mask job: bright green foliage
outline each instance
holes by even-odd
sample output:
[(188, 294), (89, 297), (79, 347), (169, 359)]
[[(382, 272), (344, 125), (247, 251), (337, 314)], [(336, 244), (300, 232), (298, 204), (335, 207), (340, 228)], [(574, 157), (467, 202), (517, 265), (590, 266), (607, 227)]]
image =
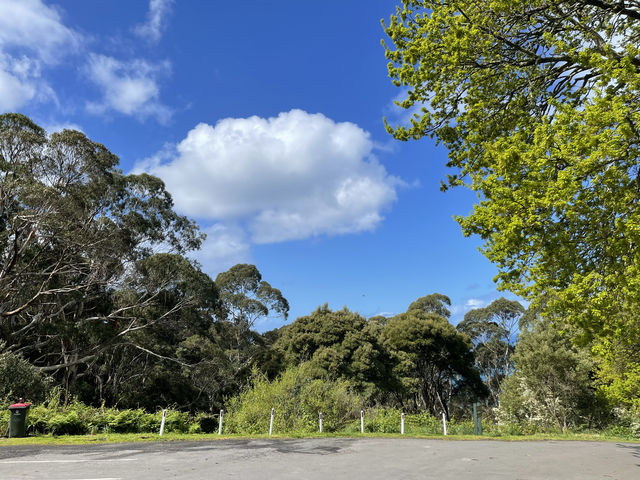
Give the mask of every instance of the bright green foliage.
[[(484, 241), (483, 253), (500, 268), (497, 278), (500, 286), (534, 301), (546, 297), (548, 309), (568, 315), (573, 324), (580, 326), (585, 335), (624, 336), (624, 328), (640, 314), (640, 178), (638, 174), (640, 139), (640, 9), (637, 2), (547, 0), (429, 1), (404, 0), (385, 28), (391, 42), (386, 50), (392, 82), (407, 89), (402, 108), (418, 109), (409, 125), (388, 128), (400, 140), (433, 135), (449, 149), (450, 185), (465, 185), (478, 193), (478, 202), (470, 216), (458, 219), (465, 235), (478, 234)], [(637, 336), (630, 341), (636, 345), (640, 342)]]
[(504, 380), (500, 397), (500, 413), (505, 420), (533, 424), (544, 429), (554, 427), (562, 431), (579, 426), (600, 426), (607, 415), (603, 415), (605, 405), (597, 395), (591, 379), (595, 365), (588, 349), (577, 347), (548, 322), (540, 320), (531, 329), (522, 333), (513, 357), (516, 369), (514, 374)]
[[(603, 341), (594, 348), (601, 359), (599, 364), (598, 381), (600, 390), (616, 404), (626, 407), (636, 412), (640, 412), (640, 346), (622, 339), (617, 338)], [(630, 337), (636, 339), (637, 335)]]
[(519, 302), (501, 298), (494, 301), (485, 308), (473, 309), (466, 313), (463, 320), (456, 327), (459, 331), (466, 334), (473, 341), (475, 362), (489, 390), (492, 404), (497, 406), (500, 389), (500, 384), (505, 377), (509, 375), (512, 369), (511, 357), (517, 340), (518, 324), (525, 310)]
[(320, 379), (316, 378), (311, 365), (304, 363), (298, 366), (287, 369), (277, 380), (271, 381), (260, 375), (255, 378), (252, 387), (231, 400), (228, 406), (228, 414), (223, 424), (225, 433), (268, 434), (271, 408), (275, 408), (274, 425), (274, 433), (297, 432), (313, 432), (318, 431), (319, 412), (323, 414), (323, 430), (329, 432), (338, 430), (358, 415), (364, 400), (353, 392), (349, 382), (342, 380)]
[[(400, 433), (401, 429), (401, 410), (394, 408), (376, 408), (365, 412), (364, 428), (365, 432), (378, 433)], [(352, 423), (352, 427), (354, 431), (360, 431), (360, 419)]]
[[(101, 407), (97, 408), (88, 406), (76, 400), (64, 405), (59, 402), (58, 396), (61, 392), (55, 390), (45, 403), (32, 406), (29, 410), (26, 418), (27, 434), (75, 435), (105, 433), (158, 433), (162, 416), (162, 411), (149, 413), (141, 409), (117, 410), (119, 409)], [(192, 429), (201, 428), (202, 418), (198, 417), (191, 417), (186, 413), (168, 409), (166, 414), (165, 427), (165, 432), (186, 432)], [(7, 428), (8, 418), (8, 410), (1, 410), (0, 415), (0, 431), (4, 432)]]
[(371, 395), (394, 387), (394, 379), (391, 374), (391, 360), (382, 347), (378, 338), (382, 327), (378, 321), (369, 322), (362, 316), (345, 308), (334, 312), (326, 304), (309, 315), (300, 318), (279, 330), (279, 337), (274, 346), (278, 350), (284, 352), (284, 360), (287, 365), (296, 365), (304, 361), (309, 361), (318, 378), (347, 379), (361, 392)]
[(445, 318), (434, 313), (424, 313), (418, 310), (412, 310), (389, 319), (382, 333), (382, 339), (386, 348), (390, 350), (395, 358), (394, 375), (398, 377), (402, 383), (404, 393), (414, 400), (414, 407), (421, 404), (430, 411), (432, 415), (437, 416), (444, 412), (449, 417), (451, 413), (452, 404), (457, 397), (474, 400), (478, 397), (484, 397), (486, 392), (479, 375), (473, 364), (472, 344), (466, 335), (459, 333)]

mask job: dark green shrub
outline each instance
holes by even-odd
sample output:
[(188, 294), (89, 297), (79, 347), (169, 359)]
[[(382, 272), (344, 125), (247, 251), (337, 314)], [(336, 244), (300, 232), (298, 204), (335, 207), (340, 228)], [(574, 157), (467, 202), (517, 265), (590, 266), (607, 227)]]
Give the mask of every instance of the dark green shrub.
[(204, 413), (201, 413), (195, 416), (195, 424), (199, 427), (199, 431), (205, 433), (213, 433), (218, 430), (219, 422), (218, 417), (213, 415)]
[[(21, 357), (10, 352), (4, 352), (0, 354), (0, 402), (10, 404), (16, 402), (20, 396), (30, 402), (40, 402), (44, 400), (51, 388), (51, 378), (41, 373), (27, 361)], [(4, 347), (4, 344), (0, 341), (0, 353)]]

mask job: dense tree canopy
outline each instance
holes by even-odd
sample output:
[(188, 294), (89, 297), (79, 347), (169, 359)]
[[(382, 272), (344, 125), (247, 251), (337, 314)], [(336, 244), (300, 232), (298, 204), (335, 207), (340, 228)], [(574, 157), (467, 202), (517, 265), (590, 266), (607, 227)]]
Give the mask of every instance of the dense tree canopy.
[[(470, 402), (486, 397), (488, 385), (494, 404), (505, 399), (503, 412), (520, 422), (543, 416), (559, 427), (597, 418), (589, 405), (598, 399), (596, 386), (621, 406), (637, 407), (640, 333), (630, 294), (622, 292), (618, 303), (609, 302), (624, 314), (591, 330), (602, 336), (592, 345), (601, 355), (597, 386), (592, 379), (594, 364), (588, 352), (568, 342), (576, 330), (571, 324), (561, 333), (558, 309), (540, 315), (549, 301), (566, 306), (573, 283), (563, 289), (547, 289), (525, 321), (521, 304), (504, 299), (468, 313), (456, 329), (449, 321), (451, 300), (436, 292), (413, 301), (406, 312), (390, 318), (379, 316), (368, 319), (346, 308), (334, 312), (325, 305), (279, 329), (261, 334), (254, 330), (259, 320), (277, 315), (286, 321), (290, 305), (280, 290), (268, 284), (255, 265), (237, 264), (213, 280), (185, 255), (203, 240), (196, 224), (174, 212), (171, 198), (160, 179), (147, 175), (125, 175), (117, 168), (118, 158), (80, 132), (66, 130), (49, 136), (24, 115), (0, 115), (0, 381), (0, 396), (20, 396), (41, 401), (58, 385), (67, 401), (74, 397), (91, 404), (156, 409), (173, 403), (186, 410), (216, 410), (225, 406), (230, 398), (251, 398), (252, 381), (268, 389), (288, 378), (296, 385), (313, 385), (321, 395), (336, 395), (336, 401), (391, 406), (450, 416), (468, 413)], [(525, 330), (521, 344), (513, 354), (518, 325)], [(618, 325), (618, 334), (604, 337), (603, 332)], [(515, 358), (517, 372), (509, 378)], [(601, 299), (612, 293), (604, 288)], [(585, 309), (593, 309), (593, 297)]]
[(379, 343), (380, 324), (376, 322), (369, 322), (362, 316), (345, 308), (334, 312), (325, 304), (307, 316), (301, 317), (280, 330), (278, 339), (274, 346), (284, 352), (284, 365), (295, 365), (308, 360), (319, 377), (327, 376), (333, 379), (349, 379), (360, 391), (390, 390), (394, 381), (391, 375), (391, 360)]
[(434, 313), (425, 313), (415, 309), (389, 319), (382, 333), (383, 344), (392, 352), (396, 360), (394, 372), (401, 380), (405, 390), (418, 403), (435, 415), (443, 413), (450, 417), (452, 403), (457, 395), (474, 401), (485, 396), (486, 392), (478, 371), (474, 368), (473, 361), (472, 345), (467, 336), (458, 332), (445, 318)]
[[(189, 308), (211, 309), (218, 299), (213, 282), (203, 282), (204, 275), (180, 255), (199, 246), (202, 238), (195, 223), (174, 213), (171, 198), (160, 179), (147, 175), (125, 175), (117, 169), (118, 158), (101, 145), (89, 139), (80, 132), (67, 130), (49, 135), (25, 116), (17, 114), (0, 115), (0, 332), (8, 350), (27, 359), (43, 372), (57, 375), (68, 390), (79, 376), (90, 375), (94, 366), (103, 363), (106, 352), (113, 361), (123, 349), (132, 348), (140, 353), (162, 356), (146, 340), (142, 331), (160, 327), (162, 323), (175, 322), (180, 313)], [(174, 253), (154, 256), (154, 249), (161, 244)]]
[(514, 374), (503, 380), (500, 408), (500, 412), (510, 420), (527, 421), (539, 426), (552, 426), (565, 431), (568, 427), (585, 426), (591, 427), (600, 424), (607, 415), (602, 401), (598, 396), (591, 379), (595, 365), (588, 349), (573, 345), (567, 336), (562, 334), (551, 322), (539, 319), (522, 333), (513, 357), (516, 369)]
[(414, 112), (410, 124), (388, 128), (399, 140), (433, 135), (448, 148), (452, 172), (447, 185), (466, 185), (478, 193), (479, 201), (470, 215), (459, 220), (466, 235), (477, 234), (484, 238), (484, 254), (499, 267), (499, 285), (534, 300), (545, 293), (550, 308), (565, 312), (589, 334), (610, 334), (637, 316), (640, 299), (640, 178), (638, 174), (640, 139), (640, 3), (635, 1), (565, 0), (427, 1), (405, 0), (387, 24), (389, 71), (394, 83), (407, 89), (400, 105)]

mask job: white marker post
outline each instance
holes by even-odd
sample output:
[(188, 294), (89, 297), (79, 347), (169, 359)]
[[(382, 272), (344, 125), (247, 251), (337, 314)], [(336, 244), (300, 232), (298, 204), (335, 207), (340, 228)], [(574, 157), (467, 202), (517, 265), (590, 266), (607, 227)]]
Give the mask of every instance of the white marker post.
[(364, 413), (362, 409), (361, 412), (361, 433), (364, 433)]
[(164, 431), (166, 416), (166, 409), (163, 409), (161, 422), (160, 427), (159, 436), (162, 436)]
[(221, 409), (220, 411), (219, 418), (219, 424), (218, 435), (220, 435), (222, 434), (223, 426), (223, 420), (224, 410)]
[(271, 436), (272, 435), (274, 418), (274, 408), (272, 408), (271, 411), (270, 423), (269, 430), (269, 436)]
[(322, 433), (323, 429), (323, 416), (321, 412), (319, 414), (319, 432)]
[(401, 435), (404, 435), (405, 417), (404, 411), (402, 414), (401, 412)]
[(447, 433), (446, 418), (444, 411), (442, 414), (443, 428), (444, 435), (447, 436)]

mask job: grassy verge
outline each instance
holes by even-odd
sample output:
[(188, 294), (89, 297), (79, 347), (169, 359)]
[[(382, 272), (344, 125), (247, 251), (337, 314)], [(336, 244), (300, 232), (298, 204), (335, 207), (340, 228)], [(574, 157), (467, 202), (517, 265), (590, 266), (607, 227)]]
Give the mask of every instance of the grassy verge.
[(114, 433), (91, 435), (64, 435), (60, 436), (46, 435), (33, 436), (22, 438), (0, 438), (0, 446), (35, 445), (78, 445), (120, 443), (153, 442), (194, 441), (246, 440), (255, 439), (337, 438), (407, 438), (436, 439), (446, 441), (476, 441), (480, 440), (507, 441), (588, 441), (635, 443), (640, 443), (640, 439), (610, 436), (599, 434), (580, 434), (576, 433), (558, 434), (512, 435), (493, 436), (489, 435), (476, 436), (472, 435), (450, 435), (446, 436), (438, 435), (409, 435), (374, 433), (357, 434), (340, 432), (327, 434), (294, 433), (283, 435), (274, 435), (270, 437), (266, 435), (232, 435), (167, 433), (161, 437), (156, 434), (118, 434)]

